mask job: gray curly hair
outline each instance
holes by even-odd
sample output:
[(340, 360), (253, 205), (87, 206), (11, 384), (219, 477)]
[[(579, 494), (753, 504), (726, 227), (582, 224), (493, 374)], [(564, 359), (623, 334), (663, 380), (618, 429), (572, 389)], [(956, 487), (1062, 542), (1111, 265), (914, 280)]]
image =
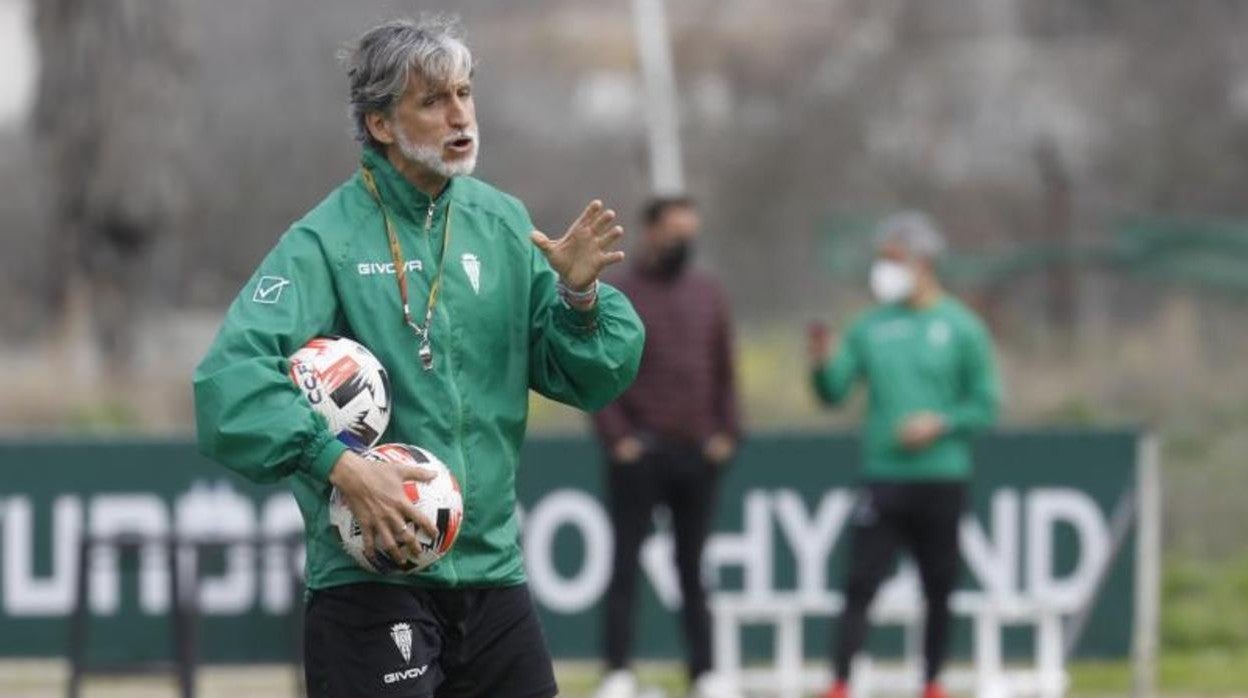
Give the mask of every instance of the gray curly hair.
[(890, 244), (897, 244), (907, 251), (913, 257), (931, 261), (940, 257), (947, 250), (947, 242), (936, 226), (926, 214), (916, 211), (904, 211), (892, 215), (884, 219), (876, 229), (875, 242), (877, 248)]
[(453, 17), (423, 17), (419, 20), (403, 19), (390, 21), (368, 30), (350, 47), (342, 52), (341, 57), (347, 68), (351, 122), (355, 139), (360, 143), (377, 148), (381, 147), (369, 131), (365, 120), (368, 113), (379, 112), (389, 115), (406, 90), (412, 69), (429, 82), (445, 84), (471, 77), (474, 67), (472, 55), (464, 41), (458, 20)]

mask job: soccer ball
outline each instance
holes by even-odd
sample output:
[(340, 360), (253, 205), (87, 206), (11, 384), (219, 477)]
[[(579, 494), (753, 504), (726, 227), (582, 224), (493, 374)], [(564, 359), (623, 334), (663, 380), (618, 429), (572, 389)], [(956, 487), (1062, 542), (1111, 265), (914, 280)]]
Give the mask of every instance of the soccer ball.
[(358, 451), (364, 451), (377, 443), (388, 425), (391, 413), (390, 386), (387, 371), (368, 349), (351, 339), (339, 337), (319, 337), (311, 340), (290, 357), (290, 375), (315, 410), (327, 419), (330, 430), (337, 438)]
[(459, 484), (446, 465), (425, 449), (405, 444), (383, 444), (368, 451), (363, 457), (373, 461), (392, 461), (421, 467), (437, 473), (433, 480), (425, 482), (407, 481), (403, 483), (405, 495), (418, 511), (435, 524), (438, 531), (437, 538), (432, 538), (418, 528), (415, 534), (422, 550), (418, 555), (397, 562), (381, 549), (370, 556), (365, 554), (361, 528), (336, 487), (331, 493), (329, 515), (330, 521), (344, 548), (357, 563), (370, 571), (386, 574), (398, 572), (411, 574), (423, 571), (443, 557), (452, 547), (460, 530), (463, 514), (463, 501)]

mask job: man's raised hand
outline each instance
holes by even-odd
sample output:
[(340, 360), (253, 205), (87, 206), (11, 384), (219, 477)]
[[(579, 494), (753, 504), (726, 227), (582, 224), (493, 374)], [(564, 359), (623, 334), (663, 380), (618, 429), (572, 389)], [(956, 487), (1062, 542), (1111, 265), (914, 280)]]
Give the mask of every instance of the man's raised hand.
[(589, 204), (561, 238), (553, 240), (541, 232), (536, 230), (531, 233), (531, 239), (543, 253), (566, 287), (576, 293), (590, 289), (604, 269), (623, 260), (625, 256), (623, 251), (612, 249), (624, 234), (623, 227), (614, 224), (616, 217), (615, 211), (606, 208), (600, 200), (594, 200)]

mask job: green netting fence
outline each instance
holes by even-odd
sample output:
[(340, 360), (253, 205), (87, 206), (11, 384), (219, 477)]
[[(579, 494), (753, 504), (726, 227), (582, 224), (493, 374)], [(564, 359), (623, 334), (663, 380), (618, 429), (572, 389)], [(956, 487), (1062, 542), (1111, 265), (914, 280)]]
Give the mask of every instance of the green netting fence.
[[(1093, 242), (1067, 245), (1047, 242), (1018, 243), (973, 250), (959, 250), (947, 254), (941, 263), (941, 275), (954, 287), (967, 288), (987, 286), (1047, 271), (1058, 265), (1107, 269), (1149, 281), (1248, 296), (1248, 221), (1199, 218), (1159, 217), (1133, 217), (1114, 222), (1110, 233)], [(867, 214), (836, 213), (828, 216), (819, 228), (823, 266), (836, 279), (857, 280), (864, 276), (872, 255), (872, 235), (880, 217)]]

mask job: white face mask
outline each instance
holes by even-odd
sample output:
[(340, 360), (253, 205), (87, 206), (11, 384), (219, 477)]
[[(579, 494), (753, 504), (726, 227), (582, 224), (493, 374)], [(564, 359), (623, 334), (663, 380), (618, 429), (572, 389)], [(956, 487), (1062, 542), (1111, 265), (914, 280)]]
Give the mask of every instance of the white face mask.
[(882, 259), (874, 262), (870, 274), (870, 288), (873, 294), (879, 302), (887, 304), (900, 302), (908, 299), (912, 294), (915, 288), (915, 274), (907, 265), (892, 260)]

